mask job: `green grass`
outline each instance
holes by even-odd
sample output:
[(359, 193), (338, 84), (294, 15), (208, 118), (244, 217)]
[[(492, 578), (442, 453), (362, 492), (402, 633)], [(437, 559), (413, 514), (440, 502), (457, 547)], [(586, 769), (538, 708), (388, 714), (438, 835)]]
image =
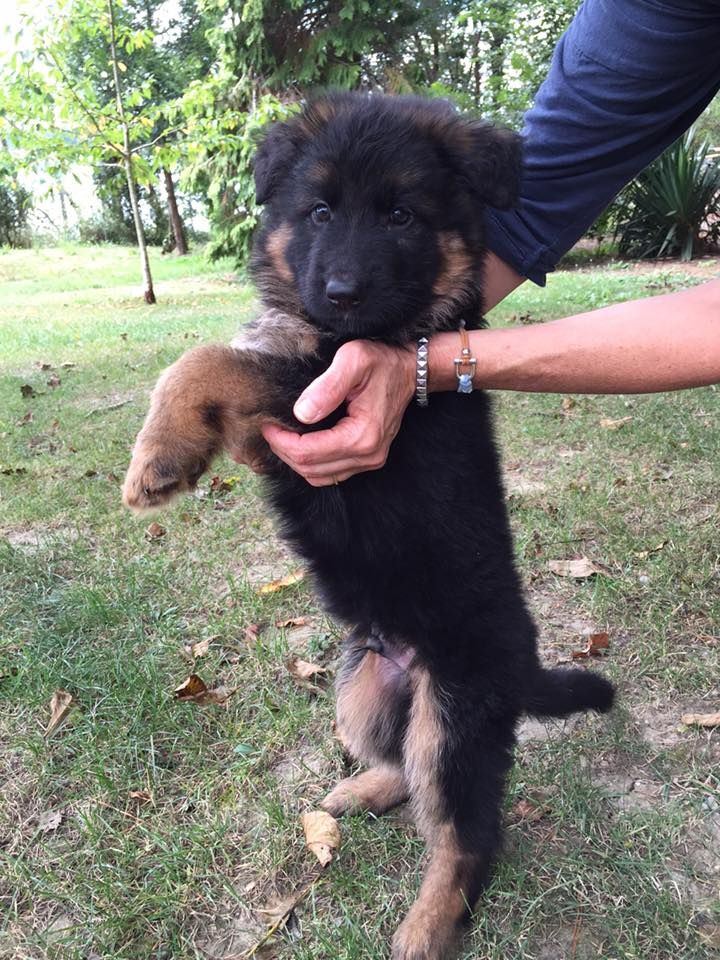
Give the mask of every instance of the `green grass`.
[[(159, 304), (148, 308), (138, 296), (135, 253), (118, 247), (0, 253), (0, 625), (0, 957), (123, 960), (240, 957), (259, 940), (269, 921), (258, 909), (301, 886), (313, 868), (303, 846), (298, 814), (313, 807), (345, 768), (331, 735), (332, 697), (297, 688), (284, 665), (290, 650), (332, 666), (339, 637), (304, 584), (261, 598), (253, 587), (295, 568), (275, 537), (254, 476), (224, 460), (215, 467), (219, 476), (241, 476), (230, 492), (187, 498), (159, 519), (167, 531), (159, 541), (145, 538), (147, 523), (121, 510), (118, 488), (157, 373), (196, 340), (227, 339), (253, 311), (253, 292), (230, 277), (230, 265), (155, 257)], [(687, 710), (718, 710), (720, 565), (717, 542), (720, 392), (709, 388), (669, 396), (580, 398), (564, 412), (560, 397), (501, 396), (496, 403), (519, 560), (551, 663), (584, 645), (583, 630), (606, 629), (612, 643), (602, 668), (619, 683), (620, 705), (611, 717), (527, 731), (509, 789), (506, 848), (463, 958), (702, 960), (720, 931), (717, 866), (720, 861), (720, 734), (684, 729), (679, 718)], [(277, 938), (256, 956), (308, 960), (371, 960), (386, 955), (389, 939), (420, 878), (423, 846), (404, 815), (356, 819), (344, 822), (341, 854), (298, 907), (294, 932)], [(603, 269), (558, 273), (544, 291), (523, 288), (495, 312), (495, 322), (532, 322), (697, 281), (700, 275), (665, 265), (650, 272), (614, 263)], [(238, 689), (226, 708), (200, 709), (174, 700), (172, 692), (194, 668), (185, 647), (211, 637), (210, 653), (194, 665), (206, 681)], [(610, 575), (583, 582), (556, 578), (547, 560), (581, 555), (603, 562)], [(52, 693), (68, 689), (77, 705), (57, 734), (44, 736)], [(277, 629), (274, 622), (301, 614), (312, 618), (310, 629)], [(519, 816), (521, 799), (543, 811), (538, 821)], [(619, 430), (603, 429), (600, 420), (633, 417)], [(43, 830), (43, 814), (62, 812), (61, 823)]]

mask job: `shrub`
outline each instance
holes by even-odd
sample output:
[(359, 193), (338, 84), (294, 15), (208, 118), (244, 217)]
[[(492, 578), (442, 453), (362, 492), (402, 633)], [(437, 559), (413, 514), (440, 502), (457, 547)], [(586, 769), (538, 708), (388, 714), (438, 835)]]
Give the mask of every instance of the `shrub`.
[(30, 193), (21, 186), (9, 180), (5, 181), (0, 180), (0, 246), (16, 247), (29, 245), (28, 219), (32, 206)]
[(620, 256), (646, 258), (679, 256), (681, 260), (690, 260), (693, 256), (717, 250), (720, 243), (720, 160), (708, 158), (709, 143), (695, 144), (692, 130), (668, 149), (627, 187), (621, 198), (617, 216), (616, 236)]

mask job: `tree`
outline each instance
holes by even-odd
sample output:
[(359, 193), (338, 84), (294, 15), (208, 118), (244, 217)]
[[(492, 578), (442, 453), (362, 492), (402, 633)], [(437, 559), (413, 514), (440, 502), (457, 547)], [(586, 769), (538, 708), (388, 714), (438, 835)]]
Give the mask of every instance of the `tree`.
[[(146, 27), (134, 28), (123, 0), (55, 0), (51, 15), (37, 24), (27, 8), (22, 15), (23, 29), (17, 39), (19, 44), (2, 73), (0, 88), (0, 108), (10, 147), (25, 165), (57, 177), (77, 162), (89, 163), (96, 169), (124, 170), (141, 264), (144, 299), (149, 303), (156, 302), (137, 194), (137, 182), (147, 182), (155, 175), (147, 153), (166, 133), (155, 134), (156, 115), (154, 110), (138, 111), (139, 104), (150, 104), (153, 76), (146, 76), (141, 84), (124, 79), (128, 67), (122, 57), (152, 43), (154, 33)], [(113, 96), (100, 96), (91, 70), (77, 71), (73, 52), (80, 46), (103, 53), (106, 84)]]
[(7, 155), (0, 162), (0, 246), (7, 246), (14, 247), (22, 244), (24, 240), (24, 233), (27, 226), (29, 214), (32, 208), (31, 194), (17, 181), (17, 171), (12, 167)]

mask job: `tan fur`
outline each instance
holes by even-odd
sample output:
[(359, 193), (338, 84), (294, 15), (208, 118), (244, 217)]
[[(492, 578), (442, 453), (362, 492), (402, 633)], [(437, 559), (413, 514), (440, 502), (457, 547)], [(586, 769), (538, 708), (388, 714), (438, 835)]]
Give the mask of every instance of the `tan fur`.
[(266, 412), (269, 406), (270, 390), (279, 387), (270, 383), (263, 365), (268, 357), (310, 355), (316, 351), (319, 336), (305, 321), (270, 309), (230, 346), (212, 345), (198, 347), (188, 352), (162, 374), (152, 394), (149, 413), (135, 444), (122, 492), (123, 502), (135, 511), (158, 508), (192, 487), (214, 455), (224, 448), (239, 461), (261, 465), (270, 454), (260, 430), (261, 425), (274, 420)]
[(433, 292), (435, 296), (445, 298), (454, 295), (472, 273), (473, 267), (472, 258), (460, 235), (449, 231), (439, 234), (438, 243), (443, 261), (443, 265), (433, 286)]
[(246, 328), (231, 341), (231, 347), (236, 350), (247, 351), (284, 357), (310, 356), (316, 352), (319, 344), (318, 330), (305, 320), (284, 313), (275, 309), (270, 309)]
[(460, 847), (454, 827), (447, 822), (439, 829), (431, 851), (431, 860), (426, 870), (418, 897), (393, 938), (392, 960), (442, 960), (453, 947), (461, 931), (462, 922), (472, 905), (468, 903), (465, 885), (473, 866), (472, 860)]
[(424, 667), (416, 666), (411, 671), (413, 690), (411, 712), (405, 740), (405, 772), (419, 828), (428, 839), (432, 838), (441, 815), (441, 802), (436, 780), (436, 773), (443, 740), (443, 722), (440, 708), (433, 690), (430, 675)]
[(352, 757), (371, 763), (378, 761), (373, 748), (373, 728), (385, 712), (392, 713), (396, 686), (389, 683), (383, 674), (382, 656), (372, 651), (368, 651), (350, 678), (343, 681), (337, 692), (336, 715), (336, 728), (338, 737)]
[(286, 257), (286, 250), (292, 238), (292, 226), (288, 223), (283, 223), (269, 234), (265, 243), (265, 248), (274, 268), (276, 275), (285, 283), (294, 286), (294, 277)]
[(348, 813), (366, 811), (379, 815), (405, 801), (408, 795), (407, 785), (401, 768), (387, 765), (380, 765), (341, 781), (321, 803), (321, 807), (335, 817)]

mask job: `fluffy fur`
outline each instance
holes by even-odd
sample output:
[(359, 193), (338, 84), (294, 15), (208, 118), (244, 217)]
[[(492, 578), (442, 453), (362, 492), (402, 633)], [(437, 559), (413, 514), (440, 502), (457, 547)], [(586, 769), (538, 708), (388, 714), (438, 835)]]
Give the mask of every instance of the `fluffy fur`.
[(267, 419), (305, 430), (292, 417), (292, 403), (346, 340), (365, 337), (403, 345), (426, 333), (481, 325), (482, 206), (510, 207), (517, 193), (520, 165), (517, 136), (459, 115), (446, 102), (343, 94), (310, 103), (300, 116), (273, 127), (257, 150), (256, 192), (267, 213), (254, 250), (253, 271), (267, 314), (232, 347), (198, 347), (163, 375), (153, 396), (150, 414), (138, 439), (124, 489), (125, 502), (135, 509), (159, 505), (193, 484), (221, 446), (249, 460), (265, 459), (271, 470), (265, 485), (283, 534), (310, 569), (327, 611), (350, 627), (337, 684), (338, 730), (350, 752), (370, 769), (338, 785), (324, 802), (336, 816), (354, 808), (380, 812), (410, 797), (431, 856), (418, 898), (393, 938), (392, 960), (439, 960), (449, 955), (470, 909), (485, 886), (500, 840), (503, 789), (513, 753), (516, 723), (523, 713), (562, 717), (575, 710), (609, 710), (614, 692), (606, 680), (583, 670), (545, 670), (538, 663), (535, 632), (516, 573), (487, 395), (433, 394), (427, 409), (411, 404), (383, 469), (357, 475), (340, 485), (315, 489), (269, 454), (257, 429)]

